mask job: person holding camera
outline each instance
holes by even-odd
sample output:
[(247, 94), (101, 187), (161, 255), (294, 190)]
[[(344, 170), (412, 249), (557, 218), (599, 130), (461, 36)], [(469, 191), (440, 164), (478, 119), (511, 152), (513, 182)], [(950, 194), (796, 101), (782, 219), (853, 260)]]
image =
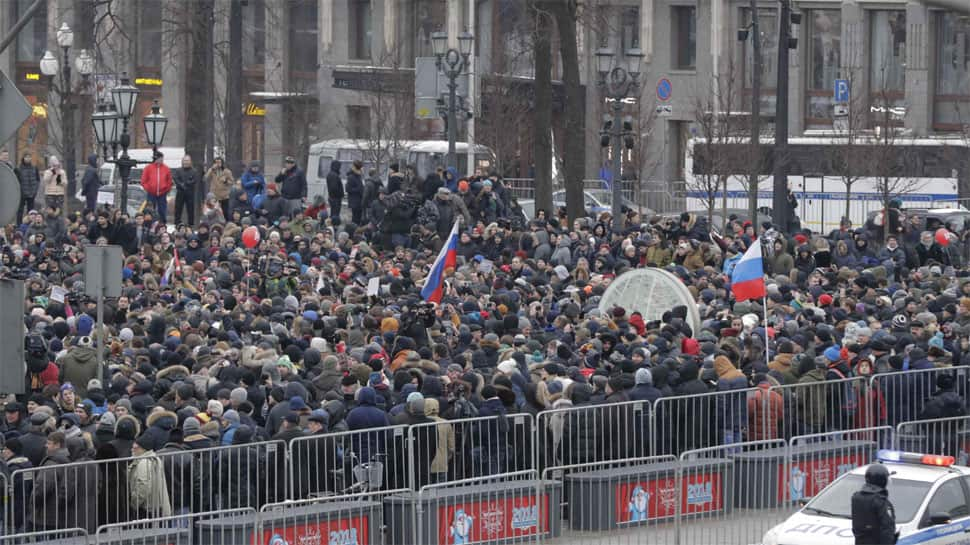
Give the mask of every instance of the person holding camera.
[(68, 179), (66, 173), (62, 167), (60, 161), (56, 156), (52, 155), (49, 159), (48, 167), (43, 174), (42, 181), (45, 192), (46, 204), (55, 206), (59, 209), (64, 210), (66, 205), (65, 197)]

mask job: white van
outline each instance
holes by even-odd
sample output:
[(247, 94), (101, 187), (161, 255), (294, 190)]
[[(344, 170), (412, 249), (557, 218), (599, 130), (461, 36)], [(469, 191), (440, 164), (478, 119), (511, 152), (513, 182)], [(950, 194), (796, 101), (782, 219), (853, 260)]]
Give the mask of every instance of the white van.
[[(341, 177), (344, 182), (353, 160), (361, 160), (364, 164), (363, 170), (365, 178), (368, 171), (376, 165), (378, 152), (372, 148), (373, 141), (365, 139), (334, 139), (316, 143), (310, 146), (306, 175), (308, 187), (308, 198), (312, 200), (316, 195), (327, 196), (326, 179), (332, 160), (341, 161)], [(400, 165), (402, 172), (406, 164), (416, 165), (419, 176), (426, 176), (438, 166), (446, 164), (448, 141), (434, 140), (436, 141), (399, 141), (397, 151), (382, 151), (379, 176), (386, 182), (390, 163), (397, 161)], [(495, 161), (494, 154), (487, 146), (475, 145), (475, 167), (487, 171), (493, 167)], [(456, 142), (456, 150), (458, 157), (457, 171), (462, 175), (466, 172), (468, 144), (464, 142)]]

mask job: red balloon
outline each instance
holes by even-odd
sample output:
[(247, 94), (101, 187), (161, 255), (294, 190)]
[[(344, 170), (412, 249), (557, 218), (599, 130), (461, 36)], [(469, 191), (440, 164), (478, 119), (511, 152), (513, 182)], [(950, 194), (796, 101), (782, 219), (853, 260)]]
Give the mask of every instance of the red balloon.
[(246, 228), (243, 232), (242, 239), (243, 243), (246, 247), (251, 249), (255, 247), (259, 244), (260, 240), (260, 234), (258, 228), (254, 226), (251, 226)]
[(949, 233), (946, 228), (939, 228), (935, 234), (935, 238), (938, 243), (942, 246), (948, 246), (950, 242)]

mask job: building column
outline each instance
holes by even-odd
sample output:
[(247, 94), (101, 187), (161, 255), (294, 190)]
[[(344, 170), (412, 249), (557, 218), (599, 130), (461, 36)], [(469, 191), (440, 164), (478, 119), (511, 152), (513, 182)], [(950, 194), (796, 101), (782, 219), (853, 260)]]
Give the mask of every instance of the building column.
[(907, 32), (906, 37), (905, 102), (907, 109), (904, 126), (912, 131), (915, 136), (925, 136), (932, 129), (932, 87), (930, 83), (930, 68), (935, 48), (931, 45), (930, 30), (930, 9), (921, 2), (910, 0), (906, 7)]
[[(289, 54), (289, 15), (288, 4), (283, 2), (265, 2), (265, 39), (264, 88), (266, 92), (277, 93), (290, 91), (289, 84), (290, 63)], [(265, 105), (263, 153), (264, 161), (264, 172), (275, 173), (283, 167), (283, 158), (290, 152), (286, 148), (286, 109), (279, 100), (269, 99)]]
[(865, 11), (856, 0), (844, 0), (841, 11), (841, 77), (850, 81), (850, 115), (860, 115), (859, 110), (866, 111), (869, 106), (868, 94), (869, 90), (868, 80), (867, 45), (869, 35)]
[[(346, 1), (332, 0), (319, 0), (318, 9), (320, 15), (318, 30), (320, 38), (318, 48), (319, 66), (317, 79), (318, 115), (319, 135), (321, 139), (345, 138), (345, 109), (336, 99), (336, 94), (345, 92), (333, 88), (333, 67), (348, 56), (348, 48), (347, 41), (349, 16)], [(376, 14), (372, 5), (372, 23), (376, 18)], [(373, 48), (374, 53), (379, 56), (381, 49)], [(377, 37), (375, 44), (383, 41)]]
[(162, 0), (162, 47), (167, 53), (163, 58), (161, 67), (163, 84), (161, 91), (162, 97), (161, 105), (169, 120), (165, 136), (165, 145), (175, 147), (185, 147), (186, 104), (185, 91), (185, 78), (189, 61), (189, 48), (184, 26), (179, 24), (178, 20), (185, 16), (185, 4), (180, 0)]

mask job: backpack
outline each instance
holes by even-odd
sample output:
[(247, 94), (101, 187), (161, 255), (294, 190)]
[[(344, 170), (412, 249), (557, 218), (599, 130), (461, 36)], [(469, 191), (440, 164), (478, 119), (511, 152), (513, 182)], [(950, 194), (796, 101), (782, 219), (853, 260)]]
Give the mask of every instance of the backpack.
[(433, 201), (427, 201), (418, 209), (417, 216), (417, 223), (424, 226), (429, 229), (436, 230), (439, 218), (439, 212), (437, 207)]
[[(850, 422), (854, 418), (860, 403), (857, 388), (857, 384), (852, 382), (843, 382), (843, 390), (841, 398), (842, 403), (841, 408), (843, 413)], [(836, 367), (829, 369), (839, 376), (839, 380), (848, 378)]]
[(464, 396), (460, 396), (452, 402), (451, 413), (452, 411), (452, 419), (474, 418), (479, 415), (478, 409), (468, 400)]
[(40, 334), (31, 334), (25, 338), (24, 344), (25, 352), (25, 358), (28, 369), (31, 373), (40, 373), (46, 370), (48, 366), (48, 348), (45, 339)]

